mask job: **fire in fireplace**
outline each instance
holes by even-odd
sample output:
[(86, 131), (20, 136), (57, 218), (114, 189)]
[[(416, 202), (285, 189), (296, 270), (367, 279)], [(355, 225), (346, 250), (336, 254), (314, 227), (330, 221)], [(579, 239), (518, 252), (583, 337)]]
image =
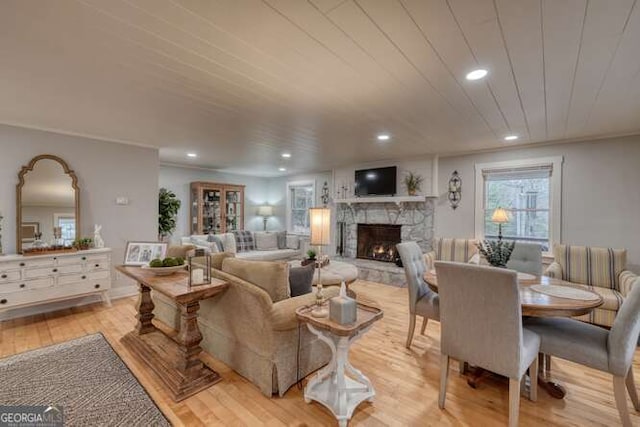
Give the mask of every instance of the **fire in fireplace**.
[(396, 262), (397, 256), (395, 245), (401, 242), (401, 225), (377, 224), (357, 224), (357, 258), (368, 259), (387, 262)]

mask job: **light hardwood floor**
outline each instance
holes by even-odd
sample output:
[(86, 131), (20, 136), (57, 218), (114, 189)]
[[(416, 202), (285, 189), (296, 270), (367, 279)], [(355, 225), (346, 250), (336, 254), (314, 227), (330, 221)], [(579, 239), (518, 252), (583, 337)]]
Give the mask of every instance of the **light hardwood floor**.
[[(415, 425), (506, 425), (508, 418), (508, 388), (506, 380), (489, 379), (474, 391), (457, 372), (457, 365), (452, 364), (448, 387), (446, 410), (440, 411), (437, 404), (439, 381), (439, 323), (430, 321), (425, 336), (420, 335), (418, 325), (411, 350), (404, 348), (408, 323), (406, 290), (368, 282), (359, 281), (350, 286), (362, 297), (374, 300), (385, 310), (385, 317), (352, 348), (351, 359), (354, 366), (361, 369), (373, 382), (377, 395), (374, 404), (364, 403), (357, 409), (350, 426)], [(115, 301), (112, 308), (97, 304), (0, 323), (0, 357), (68, 340), (98, 331), (102, 332), (174, 425), (226, 425), (277, 426), (336, 425), (330, 413), (317, 403), (304, 404), (301, 391), (293, 386), (283, 398), (266, 398), (250, 383), (213, 358), (206, 356), (204, 360), (222, 375), (223, 381), (180, 403), (173, 403), (157, 381), (120, 343), (120, 338), (134, 327), (135, 301), (134, 297)], [(555, 401), (540, 389), (537, 404), (521, 398), (520, 425), (569, 425), (582, 426), (591, 425), (612, 426), (620, 424), (614, 401), (611, 376), (574, 364), (555, 359), (553, 365), (554, 377), (568, 388), (567, 398)], [(628, 401), (634, 424), (640, 424), (640, 418)], [(634, 364), (636, 371), (640, 362), (640, 352), (636, 352)]]

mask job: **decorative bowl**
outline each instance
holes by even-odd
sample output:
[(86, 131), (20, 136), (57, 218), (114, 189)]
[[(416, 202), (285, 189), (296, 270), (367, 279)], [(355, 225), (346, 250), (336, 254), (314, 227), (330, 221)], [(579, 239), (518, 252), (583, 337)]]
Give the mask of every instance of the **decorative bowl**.
[(167, 267), (151, 267), (147, 265), (142, 267), (142, 269), (150, 272), (157, 276), (165, 276), (173, 274), (186, 268), (186, 265), (183, 265)]

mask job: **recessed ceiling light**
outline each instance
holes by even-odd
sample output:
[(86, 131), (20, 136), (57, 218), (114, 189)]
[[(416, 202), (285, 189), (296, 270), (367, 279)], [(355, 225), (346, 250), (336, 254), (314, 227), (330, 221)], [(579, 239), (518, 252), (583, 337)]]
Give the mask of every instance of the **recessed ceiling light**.
[(466, 79), (469, 80), (476, 80), (484, 78), (488, 73), (489, 72), (485, 69), (475, 69), (470, 72), (466, 75)]
[(517, 140), (519, 137), (516, 135), (507, 135), (509, 136), (505, 136), (504, 139), (506, 141), (510, 141)]
[(187, 156), (191, 158), (196, 158), (197, 156), (197, 154), (195, 153), (187, 153)]
[(289, 153), (282, 153), (281, 157), (286, 158), (291, 158), (291, 154)]
[(381, 141), (386, 141), (390, 139), (390, 135), (386, 134), (379, 134), (377, 137), (378, 140)]
[(280, 167), (279, 170), (281, 172), (285, 172), (286, 170), (286, 168), (282, 167)]

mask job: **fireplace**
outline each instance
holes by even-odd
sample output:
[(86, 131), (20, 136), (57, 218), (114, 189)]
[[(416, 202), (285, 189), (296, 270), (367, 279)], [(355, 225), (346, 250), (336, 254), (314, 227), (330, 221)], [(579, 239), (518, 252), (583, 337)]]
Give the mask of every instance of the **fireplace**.
[(357, 224), (357, 258), (368, 259), (387, 262), (396, 262), (397, 254), (395, 245), (401, 242), (401, 225), (377, 224)]

